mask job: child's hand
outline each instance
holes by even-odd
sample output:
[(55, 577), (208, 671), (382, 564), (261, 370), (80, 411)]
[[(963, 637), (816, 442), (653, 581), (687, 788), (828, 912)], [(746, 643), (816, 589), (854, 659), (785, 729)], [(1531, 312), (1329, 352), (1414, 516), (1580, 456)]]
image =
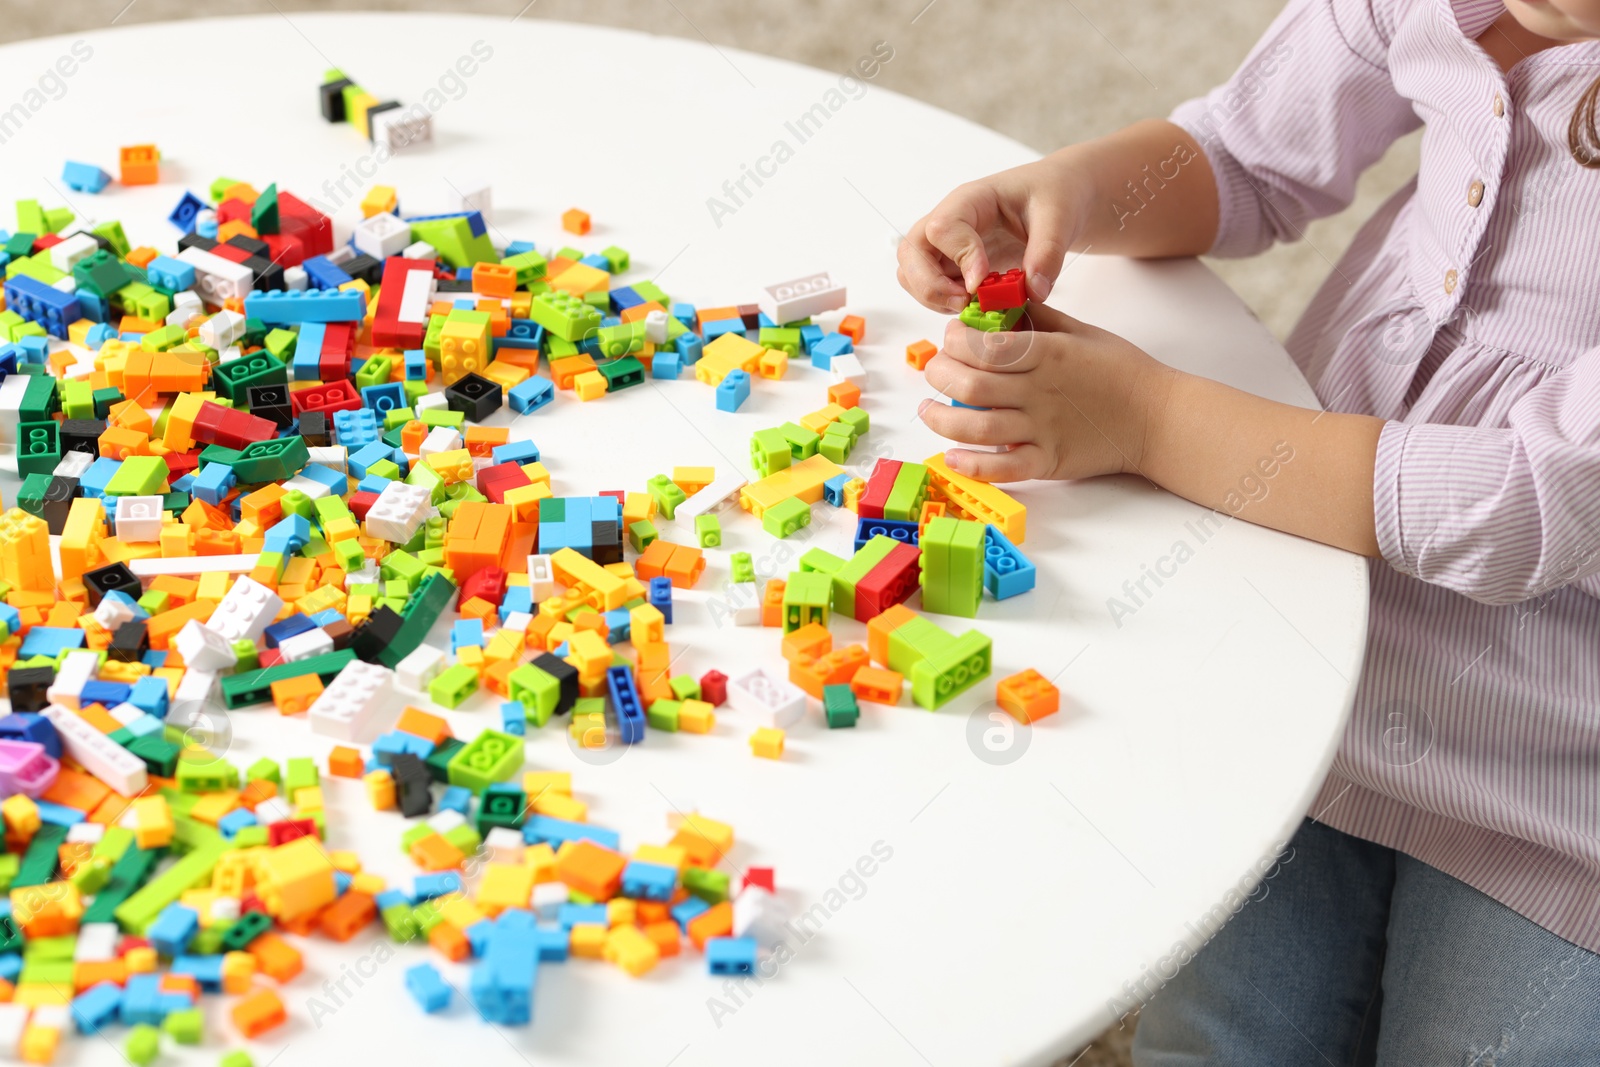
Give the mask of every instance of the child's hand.
[(1078, 203), (1083, 185), (1058, 155), (959, 186), (911, 228), (899, 247), (899, 283), (918, 301), (932, 310), (956, 313), (966, 306), (987, 272), (1020, 266), (1026, 276), (1029, 299), (1042, 302), (1054, 285), (1068, 250), (1075, 246), (1085, 213)]
[(1088, 325), (1043, 305), (1031, 304), (1019, 331), (976, 331), (953, 319), (947, 328), (944, 348), (926, 364), (926, 380), (943, 395), (989, 410), (967, 410), (927, 399), (918, 414), (932, 430), (959, 443), (1011, 447), (998, 453), (956, 448), (946, 452), (946, 462), (957, 471), (989, 482), (1084, 478), (1108, 473), (1139, 472), (1147, 436), (1176, 373), (1121, 337)]

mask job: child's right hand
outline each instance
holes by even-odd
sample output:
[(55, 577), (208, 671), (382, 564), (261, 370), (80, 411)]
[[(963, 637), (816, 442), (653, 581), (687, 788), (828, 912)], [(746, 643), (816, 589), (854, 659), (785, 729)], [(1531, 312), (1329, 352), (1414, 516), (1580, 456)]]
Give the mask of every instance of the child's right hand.
[(1053, 287), (1069, 249), (1076, 245), (1085, 213), (1078, 201), (1085, 190), (1059, 154), (959, 186), (911, 228), (898, 248), (898, 281), (915, 299), (932, 310), (959, 314), (988, 272), (1020, 267), (1025, 274), (1029, 299), (1042, 302)]

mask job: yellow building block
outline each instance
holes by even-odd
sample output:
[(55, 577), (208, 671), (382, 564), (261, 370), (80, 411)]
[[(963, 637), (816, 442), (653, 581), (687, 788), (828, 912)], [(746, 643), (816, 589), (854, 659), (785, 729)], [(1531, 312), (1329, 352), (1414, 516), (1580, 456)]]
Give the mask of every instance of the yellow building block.
[(841, 467), (818, 453), (740, 489), (740, 506), (757, 518), (761, 517), (767, 508), (790, 498), (798, 498), (807, 503), (815, 503), (822, 499), (824, 483), (829, 479), (843, 472)]
[(396, 808), (396, 786), (391, 773), (386, 769), (379, 769), (367, 773), (362, 777), (366, 787), (369, 801), (375, 810), (386, 811)]
[(522, 783), (524, 791), (529, 798), (535, 799), (547, 792), (559, 793), (571, 796), (571, 772), (557, 771), (530, 771), (523, 774)]
[(674, 868), (681, 871), (686, 866), (688, 859), (687, 851), (680, 846), (646, 844), (642, 844), (634, 850), (633, 858), (640, 861)]
[(489, 863), (483, 866), (476, 896), (476, 904), (492, 916), (507, 908), (528, 908), (536, 877), (535, 869), (524, 864)]
[(450, 895), (448, 899), (444, 897), (440, 897), (439, 913), (444, 920), (464, 932), (476, 923), (489, 917), (471, 901), (460, 895)]
[(730, 332), (721, 335), (703, 348), (701, 357), (694, 365), (696, 380), (708, 385), (717, 385), (732, 369), (742, 369), (752, 376), (756, 375), (759, 360), (765, 349), (738, 333)]
[(946, 465), (942, 452), (923, 461), (929, 472), (931, 487), (930, 497), (952, 504), (975, 520), (996, 526), (1013, 543), (1019, 545), (1025, 541), (1026, 507), (1001, 489), (953, 471)]
[(0, 817), (3, 817), (7, 835), (29, 840), (40, 829), (41, 823), (38, 807), (34, 800), (25, 794), (16, 793), (0, 804)]
[[(633, 977), (642, 977), (656, 966), (660, 958), (660, 948), (635, 925), (614, 926), (607, 934), (602, 952), (603, 958), (617, 966)], [(578, 954), (574, 945), (573, 954)], [(578, 928), (574, 927), (574, 936)]]
[(627, 598), (628, 588), (623, 580), (570, 547), (565, 547), (550, 556), (554, 579), (568, 589), (583, 588), (586, 601), (592, 596), (600, 602), (589, 601), (597, 610), (608, 611), (620, 607)]
[(541, 884), (556, 880), (556, 854), (547, 842), (525, 848), (523, 864), (534, 871), (534, 883)]
[(257, 860), (257, 894), (270, 913), (282, 921), (289, 921), (317, 910), (336, 899), (335, 869), (315, 837), (306, 836), (267, 850)]
[(596, 923), (579, 923), (572, 926), (569, 933), (569, 954), (574, 957), (596, 959), (603, 958), (605, 945), (610, 931), (607, 926)]
[(530, 809), (537, 814), (575, 822), (585, 822), (587, 817), (587, 804), (568, 795), (551, 791), (547, 791), (536, 796), (531, 803)]
[(175, 830), (173, 818), (167, 800), (159, 795), (136, 798), (131, 805), (134, 823), (133, 829), (136, 843), (140, 849), (152, 849), (164, 847), (170, 844)]
[(754, 755), (769, 759), (780, 759), (783, 753), (785, 740), (785, 732), (779, 729), (763, 727), (758, 729), (749, 737), (749, 743)]

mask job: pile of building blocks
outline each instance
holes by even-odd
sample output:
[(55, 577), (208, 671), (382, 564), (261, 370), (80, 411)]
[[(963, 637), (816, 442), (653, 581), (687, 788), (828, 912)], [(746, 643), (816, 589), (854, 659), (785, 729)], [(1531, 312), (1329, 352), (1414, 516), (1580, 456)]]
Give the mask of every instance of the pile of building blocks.
[[(374, 186), (347, 241), (336, 242), (334, 221), (288, 191), (223, 178), (175, 207), (176, 249), (133, 246), (117, 222), (74, 230), (72, 211), (19, 203), (17, 234), (1, 233), (0, 442), (16, 454), (22, 489), (0, 517), (0, 671), (10, 707), (0, 726), (0, 1055), (49, 1063), (63, 1035), (122, 1028), (126, 1058), (149, 1063), (164, 1043), (198, 1043), (211, 996), (224, 997), (232, 1034), (254, 1039), (288, 1018), (280, 988), (302, 969), (296, 937), (347, 941), (370, 926), (474, 969), (465, 995), (486, 1019), (508, 1026), (532, 1021), (539, 965), (590, 956), (643, 976), (665, 958), (699, 952), (711, 974), (748, 974), (770, 941), (779, 907), (770, 869), (725, 870), (733, 828), (699, 814), (673, 816), (664, 842), (623, 849), (617, 832), (592, 823), (567, 774), (527, 769), (529, 747), (554, 718), (574, 747), (647, 743), (651, 731), (707, 734), (729, 719), (756, 756), (781, 760), (789, 734), (811, 717), (830, 730), (856, 726), (864, 704), (938, 709), (991, 675), (991, 640), (974, 629), (955, 634), (913, 610), (963, 617), (1033, 587), (1020, 502), (931, 458), (848, 466), (866, 433), (861, 316), (840, 315), (846, 290), (824, 273), (765, 288), (757, 303), (702, 307), (674, 301), (651, 281), (620, 284), (629, 253), (493, 243), (487, 185), (444, 214), (401, 216), (396, 189)], [(643, 472), (633, 489), (557, 485), (533, 442), (503, 419), (681, 376), (711, 390), (706, 409), (738, 410), (757, 379), (784, 379), (798, 363), (827, 378), (823, 407), (751, 435), (752, 478), (702, 465)], [(678, 595), (699, 586), (732, 537), (788, 537), (809, 524), (816, 507), (852, 511), (857, 535), (848, 557), (810, 547), (787, 576), (759, 583), (748, 551), (733, 551), (726, 588), (736, 624), (771, 627), (785, 666), (675, 673), (668, 638)], [(236, 767), (185, 730), (209, 709), (267, 706), (336, 742), (325, 769), (308, 757)], [(409, 821), (398, 843), (419, 871), (408, 888), (366, 872), (356, 852), (332, 847), (324, 790), (350, 788)], [(323, 114), (385, 143), (427, 134), (334, 71), (321, 90)], [(1030, 669), (999, 683), (997, 702), (1024, 723), (1058, 709), (1056, 688)], [(989, 329), (1016, 324), (1016, 284), (997, 276), (968, 309)], [(404, 987), (424, 1013), (447, 1011), (452, 988), (430, 963), (407, 969)], [(160, 152), (148, 145), (123, 150), (122, 184), (158, 182)], [(486, 702), (500, 712), (466, 737), (433, 710)], [(63, 177), (74, 189), (100, 193), (112, 179), (92, 164), (71, 162)], [(833, 645), (839, 619), (866, 624), (866, 644)], [(438, 619), (450, 619), (448, 650), (427, 643)], [(589, 217), (573, 208), (563, 227), (587, 233)]]

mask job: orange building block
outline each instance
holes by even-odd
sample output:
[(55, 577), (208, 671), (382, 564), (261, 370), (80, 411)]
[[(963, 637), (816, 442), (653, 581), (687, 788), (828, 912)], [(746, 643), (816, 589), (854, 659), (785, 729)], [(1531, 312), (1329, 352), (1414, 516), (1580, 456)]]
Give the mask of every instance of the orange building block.
[(937, 347), (931, 342), (927, 340), (920, 340), (908, 345), (906, 349), (906, 362), (917, 370), (924, 370), (927, 364), (938, 351)]
[(828, 628), (820, 623), (812, 622), (784, 635), (781, 646), (784, 659), (792, 664), (799, 660), (810, 660), (826, 654), (833, 649), (833, 638)]
[(423, 711), (414, 707), (407, 707), (397, 721), (394, 728), (429, 741), (437, 747), (446, 739), (452, 737), (449, 725), (443, 718)]
[(286, 1021), (286, 1012), (278, 995), (270, 989), (263, 988), (237, 1002), (232, 1008), (231, 1018), (241, 1034), (247, 1038), (254, 1038)]
[(270, 690), (273, 703), (280, 713), (285, 715), (305, 713), (325, 688), (318, 675), (310, 674), (302, 676), (279, 680), (271, 683)]
[(856, 315), (846, 315), (840, 321), (836, 331), (851, 338), (852, 342), (858, 345), (862, 343), (865, 333), (865, 323), (863, 317)]
[(903, 604), (897, 604), (876, 616), (868, 624), (868, 648), (871, 661), (887, 667), (888, 661), (889, 635), (897, 628), (917, 615)]
[(440, 871), (460, 868), (466, 856), (451, 842), (440, 834), (431, 834), (412, 843), (409, 854), (414, 862), (425, 871)]
[(882, 704), (895, 705), (899, 703), (903, 685), (903, 677), (900, 673), (884, 668), (864, 667), (857, 671), (850, 684), (853, 695), (858, 699)]
[(588, 213), (577, 208), (571, 208), (563, 213), (561, 217), (562, 228), (568, 232), (581, 236), (586, 235), (591, 231), (592, 225), (591, 217)]
[(858, 408), (861, 395), (861, 388), (853, 382), (841, 381), (828, 386), (827, 394), (829, 402), (843, 408)]
[(428, 934), (429, 945), (452, 962), (458, 962), (468, 957), (471, 952), (471, 943), (465, 934), (447, 922), (439, 922)]
[(783, 579), (768, 579), (764, 589), (761, 611), (761, 626), (766, 627), (778, 627), (782, 625), (783, 617), (783, 599), (786, 583)]
[(353, 889), (347, 891), (337, 900), (318, 915), (318, 925), (322, 932), (335, 941), (346, 942), (377, 918), (378, 913), (374, 897), (370, 894)]
[(801, 659), (790, 662), (789, 680), (816, 699), (822, 700), (824, 687), (830, 685), (848, 685), (859, 670), (869, 665), (868, 654), (865, 648), (856, 643), (810, 659)]
[(714, 937), (730, 936), (732, 930), (733, 916), (733, 906), (731, 901), (722, 901), (694, 918), (687, 924), (686, 931), (689, 940), (703, 952), (707, 939)]
[(345, 746), (335, 746), (329, 753), (329, 773), (335, 776), (351, 778), (360, 778), (365, 774), (364, 763), (358, 750)]
[(262, 934), (252, 941), (246, 950), (255, 959), (259, 970), (281, 984), (289, 981), (301, 973), (303, 966), (302, 953), (279, 935), (270, 931)]
[(121, 147), (119, 151), (119, 178), (123, 185), (151, 185), (159, 182), (159, 168), (160, 152), (154, 144), (142, 144)]
[(627, 858), (612, 850), (587, 840), (580, 840), (562, 849), (556, 861), (556, 878), (571, 888), (597, 901), (609, 901), (620, 889), (622, 873), (628, 862)]
[(996, 698), (1002, 709), (1024, 724), (1030, 723), (1058, 712), (1060, 704), (1060, 693), (1058, 688), (1032, 667), (1004, 679), (997, 685)]

